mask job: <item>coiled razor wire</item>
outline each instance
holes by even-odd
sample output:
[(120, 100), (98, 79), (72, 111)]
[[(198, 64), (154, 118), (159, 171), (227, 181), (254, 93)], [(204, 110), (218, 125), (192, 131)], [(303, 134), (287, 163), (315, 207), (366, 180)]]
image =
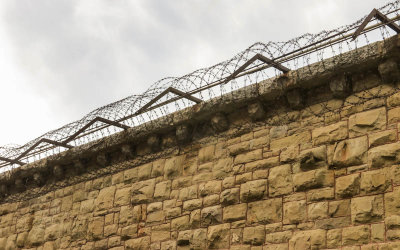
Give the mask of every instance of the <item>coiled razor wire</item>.
[[(236, 72), (256, 55), (261, 55), (282, 66), (291, 70), (295, 70), (308, 67), (311, 71), (310, 65), (319, 62), (324, 67), (324, 60), (354, 50), (371, 43), (389, 38), (395, 32), (375, 17), (368, 22), (369, 28), (364, 29), (357, 38), (353, 40), (352, 35), (362, 23), (367, 15), (352, 24), (340, 27), (336, 29), (315, 34), (308, 33), (285, 42), (258, 42), (231, 58), (215, 65), (197, 70), (189, 74), (179, 77), (169, 77), (160, 80), (151, 85), (149, 89), (140, 95), (133, 95), (94, 110), (79, 120), (68, 124), (58, 129), (50, 131), (24, 145), (9, 145), (0, 147), (0, 173), (25, 164), (56, 154), (73, 147), (85, 144), (135, 126), (149, 124), (156, 119), (191, 106), (197, 102), (192, 99), (205, 101), (231, 93), (236, 90), (282, 74), (281, 70), (273, 67), (269, 64), (259, 60), (252, 61), (242, 72)], [(395, 0), (378, 9), (383, 14), (390, 19), (391, 23), (396, 24), (400, 18), (399, 13), (399, 6), (400, 0)], [(380, 93), (369, 93), (357, 98), (368, 100), (372, 99)], [(333, 110), (326, 105), (318, 112), (310, 111), (317, 115)], [(184, 94), (168, 91), (170, 88)]]

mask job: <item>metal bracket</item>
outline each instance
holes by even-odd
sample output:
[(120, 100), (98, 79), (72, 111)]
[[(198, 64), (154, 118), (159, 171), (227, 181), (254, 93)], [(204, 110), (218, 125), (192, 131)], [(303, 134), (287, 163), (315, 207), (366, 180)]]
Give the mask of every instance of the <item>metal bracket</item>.
[(118, 127), (119, 127), (125, 130), (131, 127), (128, 126), (114, 121), (112, 121), (101, 117), (97, 117), (91, 121), (76, 132), (63, 142), (63, 144), (65, 144), (71, 141), (77, 136), (92, 125), (96, 122), (101, 122)]
[(202, 100), (191, 95), (187, 93), (181, 91), (172, 87), (169, 87), (154, 98), (142, 107), (137, 111), (136, 110), (135, 115), (145, 112), (147, 108), (148, 108), (160, 99), (165, 95), (171, 92), (172, 93), (185, 98), (196, 103), (198, 103), (202, 102)]
[(245, 63), (235, 71), (228, 77), (227, 77), (225, 82), (228, 82), (233, 79), (240, 73), (244, 70), (255, 61), (259, 60), (283, 72), (284, 73), (286, 73), (290, 71), (290, 69), (270, 59), (266, 57), (261, 54), (257, 54), (254, 56)]
[(367, 25), (374, 17), (382, 22), (392, 29), (397, 33), (400, 33), (400, 27), (385, 15), (376, 9), (373, 9), (371, 12), (365, 19), (357, 29), (352, 36), (353, 40), (357, 38), (365, 28)]

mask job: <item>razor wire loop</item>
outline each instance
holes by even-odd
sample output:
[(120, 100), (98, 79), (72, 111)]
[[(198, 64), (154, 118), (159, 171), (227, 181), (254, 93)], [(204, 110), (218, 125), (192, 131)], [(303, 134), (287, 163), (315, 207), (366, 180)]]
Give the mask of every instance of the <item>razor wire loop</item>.
[[(370, 44), (369, 34), (376, 29), (380, 29), (383, 42), (389, 35), (387, 27), (400, 34), (400, 28), (396, 21), (400, 20), (399, 11), (400, 0), (396, 0), (378, 9), (373, 9), (371, 13), (352, 24), (340, 27), (336, 29), (315, 34), (306, 34), (285, 42), (278, 42), (256, 43), (232, 58), (207, 68), (200, 69), (181, 77), (172, 77), (164, 78), (151, 85), (149, 89), (140, 95), (132, 95), (118, 101), (99, 108), (91, 112), (79, 120), (47, 133), (21, 146), (11, 145), (0, 147), (0, 168), (9, 170), (19, 166), (81, 145), (139, 125), (147, 126), (149, 122), (179, 110), (210, 99), (230, 93), (242, 87), (253, 84), (257, 84), (261, 81), (286, 73), (290, 70), (305, 68), (311, 72), (310, 65), (315, 62), (323, 62), (328, 58), (335, 56), (341, 56), (344, 52), (352, 50), (352, 44), (357, 49), (362, 40), (367, 44)], [(356, 97), (365, 101), (369, 100), (380, 94), (380, 90), (378, 93), (365, 93)], [(324, 112), (333, 110), (326, 104), (321, 104)], [(313, 115), (322, 116), (323, 112), (314, 112), (311, 108), (307, 108)], [(289, 113), (285, 113), (283, 120), (291, 119)], [(362, 35), (366, 39), (358, 39)], [(325, 67), (324, 62), (320, 67)], [(373, 20), (378, 23), (372, 24)]]

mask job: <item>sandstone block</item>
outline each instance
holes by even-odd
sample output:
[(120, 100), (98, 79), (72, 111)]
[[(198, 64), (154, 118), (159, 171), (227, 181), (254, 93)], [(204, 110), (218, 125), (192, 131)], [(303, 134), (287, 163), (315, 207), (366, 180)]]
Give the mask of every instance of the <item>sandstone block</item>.
[(217, 179), (222, 179), (228, 176), (232, 170), (233, 162), (231, 158), (224, 158), (226, 159), (221, 159), (217, 161), (218, 162), (214, 164), (212, 171), (213, 177)]
[(334, 194), (334, 188), (330, 187), (328, 187), (326, 188), (314, 189), (307, 192), (307, 198), (308, 202), (312, 202), (325, 200), (329, 200), (334, 199), (335, 195)]
[(304, 132), (298, 133), (293, 134), (293, 135), (274, 140), (271, 140), (270, 147), (271, 150), (280, 150), (287, 147), (296, 145), (310, 142), (311, 140), (311, 134), (308, 130)]
[(347, 121), (342, 121), (328, 126), (317, 128), (312, 131), (313, 145), (316, 145), (315, 146), (327, 143), (331, 143), (340, 140), (346, 139), (348, 134)]
[(225, 207), (224, 206), (223, 213), (223, 221), (226, 222), (230, 222), (240, 220), (242, 220), (246, 218), (247, 209), (247, 205), (246, 203), (242, 203), (242, 204), (233, 205)]
[(292, 183), (291, 170), (291, 166), (289, 165), (283, 165), (281, 166), (275, 167), (270, 170), (270, 173), (268, 178), (269, 190), (269, 195), (272, 197), (278, 196), (291, 193), (293, 190)]
[(336, 180), (336, 193), (337, 197), (343, 198), (355, 196), (355, 195), (359, 194), (360, 190), (360, 174), (357, 173), (355, 174), (339, 177)]
[(351, 215), (353, 223), (357, 224), (374, 222), (382, 220), (384, 211), (383, 204), (383, 198), (380, 194), (379, 196), (370, 196), (354, 198), (351, 201)]
[(286, 163), (294, 161), (297, 157), (299, 153), (299, 147), (297, 146), (296, 146), (287, 147), (287, 148), (283, 150), (282, 151), (280, 155), (280, 160), (282, 163)]
[(363, 135), (372, 131), (381, 130), (386, 129), (386, 109), (384, 108), (380, 108), (359, 113), (353, 115), (349, 117), (349, 133), (350, 137), (354, 137)]
[(128, 205), (130, 202), (131, 188), (129, 187), (126, 188), (118, 189), (115, 194), (114, 206), (117, 206)]
[(313, 170), (305, 172), (298, 173), (293, 175), (293, 182), (295, 191), (302, 191), (310, 189), (319, 188), (328, 186), (332, 186), (334, 181), (334, 175), (333, 171), (331, 171), (323, 169), (316, 169), (318, 170)]
[(185, 162), (185, 155), (180, 155), (182, 156), (177, 156), (170, 158), (165, 161), (164, 172), (164, 177), (167, 179), (172, 179), (181, 175), (183, 171), (183, 166)]
[(387, 98), (387, 103), (388, 107), (395, 107), (400, 105), (400, 93), (396, 93), (392, 95)]
[(150, 249), (150, 238), (149, 236), (145, 236), (145, 237), (138, 238), (125, 241), (125, 249), (134, 250), (146, 250)]
[(252, 245), (256, 245), (258, 246), (263, 244), (265, 240), (265, 230), (264, 226), (256, 226), (254, 227), (245, 227), (243, 231), (243, 243)]
[(285, 231), (281, 232), (269, 233), (267, 232), (265, 240), (268, 243), (276, 244), (281, 243), (287, 243), (290, 239), (291, 238), (293, 233), (290, 231)]
[(326, 160), (327, 162), (326, 155), (326, 148), (325, 146), (321, 146), (316, 148), (306, 150), (300, 153), (299, 157), (300, 165), (300, 169), (304, 171), (315, 169), (321, 167), (326, 166)]
[(342, 229), (332, 229), (327, 231), (327, 247), (330, 248), (336, 248), (341, 246), (341, 243)]
[(164, 200), (169, 198), (170, 197), (171, 187), (171, 181), (166, 181), (158, 183), (155, 185), (154, 198), (156, 200)]
[(185, 215), (171, 220), (171, 231), (181, 231), (189, 229), (190, 226), (189, 221), (189, 215)]
[(204, 197), (205, 196), (221, 192), (221, 186), (222, 182), (220, 181), (208, 181), (208, 182), (200, 184), (199, 186), (199, 190), (200, 196)]
[(231, 205), (239, 202), (239, 188), (233, 188), (231, 189), (227, 189), (222, 192), (220, 197), (220, 201), (223, 206)]
[(197, 185), (192, 185), (192, 186), (180, 189), (179, 192), (179, 200), (184, 201), (192, 199), (194, 199), (198, 198), (198, 190)]
[(323, 248), (326, 244), (326, 234), (325, 230), (319, 229), (316, 230), (300, 231), (295, 232), (293, 236), (289, 241), (289, 249), (292, 250), (315, 249), (319, 249)]
[(374, 242), (383, 242), (385, 239), (385, 224), (383, 223), (378, 223), (376, 224), (372, 224), (371, 227), (371, 241)]
[(365, 225), (360, 226), (350, 227), (343, 228), (342, 235), (342, 242), (344, 246), (353, 245), (360, 245), (369, 243), (370, 233), (369, 226)]
[(212, 249), (225, 248), (229, 248), (230, 232), (230, 227), (229, 223), (225, 224), (222, 224), (214, 226), (210, 226), (208, 229), (207, 238), (208, 248)]
[(240, 200), (243, 202), (247, 202), (261, 199), (266, 195), (267, 185), (267, 181), (265, 180), (253, 180), (255, 181), (250, 181), (245, 183), (241, 185), (240, 194)]
[(275, 126), (271, 127), (270, 132), (270, 138), (272, 139), (276, 139), (284, 137), (287, 135), (288, 127), (287, 125), (283, 125), (281, 126)]
[(400, 187), (395, 187), (393, 190), (393, 192), (386, 193), (384, 194), (385, 208), (385, 216), (388, 217), (394, 215), (400, 215)]
[(247, 213), (247, 220), (249, 224), (259, 223), (260, 224), (268, 224), (282, 221), (282, 198), (274, 198), (276, 199), (271, 199), (253, 202), (249, 203)]
[(155, 161), (154, 160), (152, 170), (151, 177), (155, 177), (162, 176), (164, 175), (164, 171), (165, 159), (160, 159)]
[(349, 77), (345, 74), (342, 74), (334, 78), (329, 82), (329, 86), (332, 93), (335, 98), (343, 98), (347, 96), (350, 93), (351, 89), (351, 78)]
[(342, 167), (356, 165), (360, 165), (366, 162), (367, 152), (368, 146), (367, 137), (358, 137), (360, 138), (349, 139), (335, 144), (333, 154), (333, 158), (330, 164), (336, 167)]
[(328, 217), (328, 202), (320, 202), (318, 203), (312, 203), (307, 206), (308, 212), (308, 219), (310, 220), (323, 219)]
[(303, 106), (304, 100), (302, 92), (300, 89), (293, 89), (288, 91), (287, 90), (286, 97), (287, 101), (290, 107), (294, 109), (301, 109)]
[(307, 217), (307, 211), (306, 202), (307, 201), (304, 200), (300, 201), (296, 201), (288, 202), (283, 204), (283, 223), (286, 224), (297, 224), (306, 221)]
[(218, 224), (222, 222), (222, 210), (220, 206), (215, 206), (211, 207), (208, 207), (201, 210), (201, 224), (204, 226), (206, 226)]
[(350, 199), (346, 199), (348, 200), (342, 200), (329, 202), (329, 216), (332, 217), (337, 217), (350, 216), (351, 212), (350, 207)]
[(385, 218), (385, 222), (387, 229), (400, 229), (400, 215), (392, 215), (390, 216), (389, 216)]
[(222, 132), (228, 129), (229, 127), (229, 122), (227, 118), (224, 114), (220, 113), (216, 113), (211, 119), (211, 125), (213, 129), (217, 132)]
[(395, 142), (397, 138), (396, 131), (397, 130), (387, 130), (379, 132), (370, 134), (369, 135), (369, 147), (374, 147), (378, 146), (392, 142)]
[(389, 110), (387, 116), (388, 114), (388, 123), (391, 124), (396, 123), (400, 121), (400, 107), (396, 107), (398, 108), (394, 108)]
[(368, 155), (368, 163), (371, 167), (372, 168), (381, 168), (393, 165), (394, 164), (400, 160), (400, 144), (398, 143), (391, 143), (393, 144), (388, 144), (376, 147), (369, 150)]
[(143, 203), (147, 203), (151, 201), (153, 197), (155, 185), (155, 179), (151, 179), (145, 181), (137, 182), (132, 185), (132, 197), (131, 201), (133, 205), (141, 204)]
[(94, 217), (92, 221), (88, 224), (88, 238), (91, 240), (97, 240), (102, 238), (103, 236), (104, 218), (105, 217)]
[(109, 186), (111, 187), (107, 187), (100, 190), (99, 194), (95, 200), (95, 206), (96, 210), (100, 210), (112, 208), (114, 200), (114, 196), (116, 189), (116, 187), (114, 186)]
[(367, 194), (382, 193), (386, 191), (391, 185), (391, 183), (390, 179), (387, 175), (387, 170), (385, 169), (380, 169), (378, 170), (369, 171), (361, 173), (361, 194)]
[(235, 157), (234, 164), (238, 164), (252, 162), (257, 160), (261, 160), (262, 158), (262, 149), (258, 149), (246, 153), (240, 154)]
[(202, 164), (213, 160), (214, 159), (215, 145), (209, 145), (211, 146), (204, 147), (199, 150), (199, 153), (198, 158), (199, 164)]

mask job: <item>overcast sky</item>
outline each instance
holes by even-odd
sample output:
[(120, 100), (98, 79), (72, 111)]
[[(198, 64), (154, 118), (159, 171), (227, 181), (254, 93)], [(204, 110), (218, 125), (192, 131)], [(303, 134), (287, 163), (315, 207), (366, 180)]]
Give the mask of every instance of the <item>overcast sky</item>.
[(370, 12), (375, 7), (379, 7), (389, 1), (375, 0), (283, 0), (279, 1), (267, 0), (234, 1), (230, 0), (176, 0), (172, 1), (160, 0), (26, 0), (0, 0), (0, 146), (10, 143), (24, 144), (46, 132), (78, 119), (94, 109), (132, 94), (140, 94), (152, 83), (166, 76), (177, 76), (188, 73), (196, 69), (214, 64), (231, 57), (256, 42), (284, 41), (308, 32), (313, 33), (351, 23)]

